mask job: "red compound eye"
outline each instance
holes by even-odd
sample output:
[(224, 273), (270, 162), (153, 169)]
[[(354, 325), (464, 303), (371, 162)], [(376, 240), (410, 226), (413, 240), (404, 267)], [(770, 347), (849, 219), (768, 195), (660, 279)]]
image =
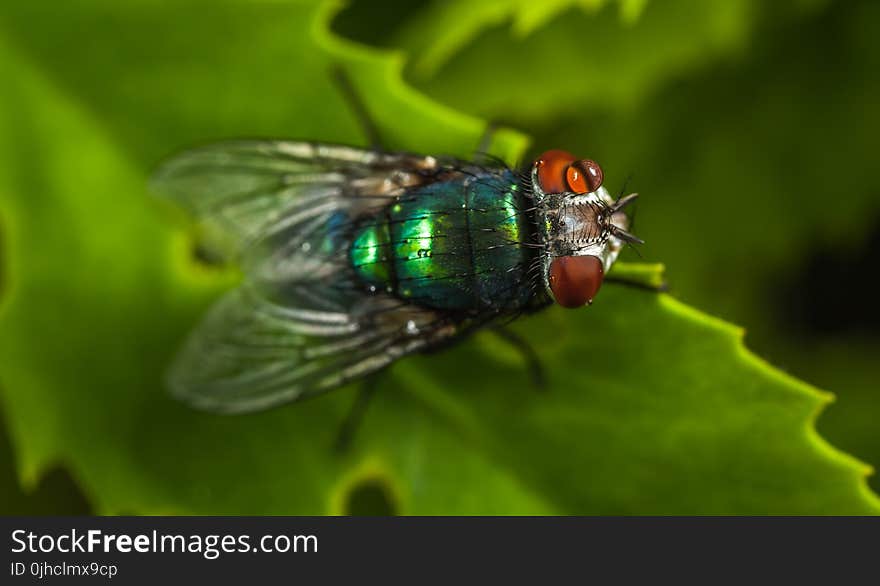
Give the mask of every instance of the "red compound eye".
[(557, 257), (551, 262), (549, 280), (551, 290), (557, 303), (566, 308), (577, 308), (592, 302), (600, 287), (604, 278), (604, 272), (601, 260), (597, 256), (585, 255), (583, 256), (567, 256)]
[(536, 163), (540, 186), (544, 193), (561, 193), (565, 192), (588, 193), (595, 191), (601, 186), (603, 179), (603, 173), (601, 167), (593, 160), (577, 160), (571, 153), (561, 150), (549, 150), (541, 155)]
[(568, 191), (568, 187), (566, 183), (566, 169), (576, 158), (572, 154), (562, 150), (549, 150), (541, 155), (538, 159), (536, 163), (538, 170), (538, 178), (540, 186), (544, 193), (560, 193)]
[(589, 160), (579, 160), (569, 165), (566, 171), (566, 181), (570, 190), (576, 193), (588, 193), (596, 191), (601, 185), (604, 177), (602, 169), (595, 161)]

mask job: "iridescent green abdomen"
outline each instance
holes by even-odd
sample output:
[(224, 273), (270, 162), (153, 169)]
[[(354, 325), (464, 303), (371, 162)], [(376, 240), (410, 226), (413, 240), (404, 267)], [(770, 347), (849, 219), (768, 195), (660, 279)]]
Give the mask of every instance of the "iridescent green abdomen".
[(373, 217), (364, 219), (356, 229), (350, 251), (350, 259), (357, 275), (367, 286), (386, 291), (417, 304), (435, 308), (468, 310), (487, 309), (516, 310), (527, 306), (533, 294), (525, 274), (533, 258), (531, 249), (526, 244), (531, 240), (531, 226), (514, 173), (505, 170), (436, 183), (415, 189)]

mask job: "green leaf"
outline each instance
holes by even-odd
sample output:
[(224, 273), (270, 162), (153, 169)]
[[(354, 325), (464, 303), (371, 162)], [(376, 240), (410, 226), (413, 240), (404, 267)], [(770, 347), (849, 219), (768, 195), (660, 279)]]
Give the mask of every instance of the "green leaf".
[(704, 3), (677, 0), (664, 2), (598, 1), (576, 2), (570, 0), (549, 2), (434, 2), (429, 10), (403, 24), (392, 45), (413, 53), (413, 65), (406, 71), (419, 88), (441, 101), (495, 120), (515, 120), (519, 124), (551, 120), (563, 113), (581, 114), (592, 109), (631, 110), (672, 77), (683, 76), (742, 50), (754, 24), (755, 0), (728, 0), (724, 2)]
[[(7, 83), (0, 88), (0, 220), (4, 244), (4, 288), (0, 313), (0, 389), (23, 480), (31, 486), (52, 463), (64, 463), (100, 513), (313, 514), (380, 510), (401, 513), (877, 513), (880, 506), (865, 484), (866, 467), (830, 447), (817, 436), (811, 423), (828, 396), (775, 371), (743, 349), (740, 331), (665, 296), (608, 284), (592, 308), (580, 311), (551, 310), (517, 322), (516, 329), (532, 340), (550, 376), (548, 393), (529, 388), (520, 357), (488, 333), (446, 353), (408, 358), (389, 371), (348, 455), (338, 456), (330, 450), (337, 428), (353, 398), (353, 386), (298, 405), (253, 415), (230, 417), (199, 413), (169, 399), (161, 385), (162, 374), (181, 339), (233, 276), (193, 262), (190, 242), (143, 190), (157, 157), (187, 143), (228, 134), (282, 134), (329, 140), (358, 140), (357, 128), (333, 89), (327, 70), (340, 62), (348, 69), (393, 146), (466, 155), (476, 144), (483, 125), (430, 103), (406, 88), (397, 77), (399, 61), (327, 36), (328, 6), (261, 4), (160, 4), (144, 2), (128, 6), (71, 5), (63, 15), (31, 24), (44, 7), (3, 7), (0, 58)], [(509, 132), (496, 138), (496, 151), (512, 159), (522, 150), (523, 139)], [(620, 271), (657, 280), (657, 268), (620, 266)], [(91, 30), (90, 44), (77, 43), (83, 30)]]
[[(416, 57), (412, 65), (414, 73), (422, 78), (430, 78), (458, 52), (487, 28), (510, 21), (510, 33), (514, 38), (523, 39), (557, 16), (576, 6), (593, 13), (610, 3), (606, 0), (546, 0), (542, 2), (527, 0), (455, 0), (443, 2), (434, 1), (407, 25), (403, 38), (397, 42), (409, 48)], [(627, 23), (635, 22), (643, 9), (647, 0), (618, 0), (621, 20)]]
[[(872, 268), (877, 264), (879, 176), (875, 171), (880, 119), (875, 105), (880, 98), (880, 12), (877, 2), (692, 3), (649, 3), (637, 22), (625, 27), (609, 9), (594, 15), (571, 9), (523, 37), (509, 32), (505, 23), (487, 27), (427, 79), (412, 68), (409, 75), (417, 87), (469, 113), (516, 121), (542, 147), (560, 147), (601, 161), (610, 185), (616, 189), (632, 173), (628, 188), (642, 193), (636, 232), (648, 242), (640, 251), (649, 259), (662, 259), (670, 267), (669, 282), (676, 296), (747, 327), (749, 347), (798, 376), (839, 393), (840, 399), (818, 423), (835, 443), (880, 466), (880, 438), (874, 422), (880, 418), (876, 358), (880, 350)], [(442, 28), (421, 17), (399, 26), (404, 32), (390, 45), (430, 54), (429, 39), (442, 39)], [(808, 331), (792, 322), (817, 322), (817, 314), (830, 328)], [(717, 28), (730, 31), (726, 36), (711, 34)]]
[[(121, 7), (93, 0), (77, 0), (60, 5), (44, 0), (0, 8), (0, 31), (14, 49), (50, 78), (56, 89), (92, 112), (113, 141), (119, 141), (132, 161), (146, 168), (182, 146), (233, 136), (315, 136), (327, 141), (366, 144), (367, 137), (333, 80), (334, 69), (341, 66), (359, 90), (387, 148), (428, 148), (436, 152), (471, 156), (485, 128), (485, 123), (442, 106), (409, 88), (399, 79), (404, 57), (396, 53), (374, 51), (330, 35), (322, 28), (341, 5), (330, 1), (317, 10), (314, 1), (263, 3), (228, 1), (188, 0), (169, 7), (156, 0), (136, 0)], [(503, 128), (494, 139), (494, 153), (512, 159), (522, 152), (526, 138)], [(444, 133), (426, 124), (411, 125), (404, 121), (442, 118)]]
[(31, 486), (24, 490), (18, 480), (13, 451), (8, 435), (0, 425), (0, 515), (84, 515), (89, 513), (90, 509), (82, 494), (72, 481), (69, 475), (63, 469), (57, 468), (47, 472), (37, 486)]

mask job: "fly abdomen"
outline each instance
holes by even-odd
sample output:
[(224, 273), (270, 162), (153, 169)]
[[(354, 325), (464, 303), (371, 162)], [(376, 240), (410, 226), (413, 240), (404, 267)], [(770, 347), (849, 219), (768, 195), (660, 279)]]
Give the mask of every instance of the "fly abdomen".
[(527, 245), (531, 237), (531, 218), (524, 208), (515, 175), (507, 170), (479, 174), (430, 184), (415, 189), (374, 216), (362, 220), (355, 232), (349, 256), (355, 272), (369, 290), (383, 290), (413, 303), (429, 307), (453, 310), (517, 309), (526, 305), (531, 297), (531, 288), (525, 276), (534, 250)]

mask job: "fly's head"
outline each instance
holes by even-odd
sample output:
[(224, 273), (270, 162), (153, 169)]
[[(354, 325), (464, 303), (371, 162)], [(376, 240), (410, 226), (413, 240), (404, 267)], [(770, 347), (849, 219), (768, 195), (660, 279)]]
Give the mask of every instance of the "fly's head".
[(555, 301), (564, 307), (573, 308), (591, 303), (611, 266), (625, 243), (642, 243), (642, 241), (628, 232), (629, 220), (622, 209), (637, 198), (637, 194), (630, 194), (615, 201), (602, 185), (603, 175), (601, 167), (595, 161), (579, 159), (564, 151), (550, 150), (539, 157), (532, 167), (531, 177), (538, 221), (538, 235), (544, 247), (542, 273), (546, 289)]

